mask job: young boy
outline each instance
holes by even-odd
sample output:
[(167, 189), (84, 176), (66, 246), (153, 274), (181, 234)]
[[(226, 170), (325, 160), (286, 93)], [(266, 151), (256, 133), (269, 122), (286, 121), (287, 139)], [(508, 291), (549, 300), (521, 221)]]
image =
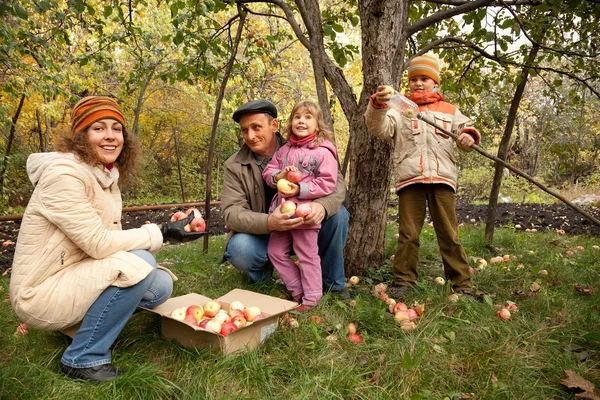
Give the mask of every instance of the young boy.
[[(456, 160), (453, 147), (453, 139), (415, 117), (410, 118), (386, 105), (391, 96), (388, 86), (379, 86), (376, 93), (372, 95), (364, 117), (369, 132), (382, 139), (395, 141), (393, 158), (395, 185), (399, 202), (399, 238), (393, 266), (394, 284), (389, 290), (391, 296), (403, 298), (417, 280), (417, 268), (419, 252), (419, 238), (426, 214), (426, 205), (429, 210), (440, 248), (446, 279), (452, 282), (454, 291), (472, 299), (472, 284), (466, 254), (458, 238), (455, 192), (457, 183)], [(443, 95), (437, 90), (440, 83), (440, 71), (437, 59), (429, 55), (414, 57), (408, 67), (409, 93), (404, 95), (417, 104), (426, 117), (456, 134), (458, 147), (464, 151), (471, 151), (470, 145), (480, 143), (480, 134), (472, 125), (471, 120), (465, 116), (453, 105), (445, 102)]]

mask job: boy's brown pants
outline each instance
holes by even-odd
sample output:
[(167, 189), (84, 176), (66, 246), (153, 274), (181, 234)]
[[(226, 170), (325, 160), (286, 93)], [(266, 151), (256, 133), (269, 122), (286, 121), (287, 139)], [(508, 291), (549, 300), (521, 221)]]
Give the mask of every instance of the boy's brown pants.
[(418, 280), (417, 267), (419, 255), (419, 239), (425, 218), (427, 204), (436, 234), (443, 262), (446, 279), (451, 280), (455, 291), (470, 290), (472, 286), (470, 272), (466, 254), (459, 240), (456, 212), (456, 202), (454, 192), (449, 186), (442, 184), (412, 184), (398, 191), (399, 207), (398, 217), (399, 229), (398, 245), (393, 266), (393, 272), (396, 284), (412, 286)]

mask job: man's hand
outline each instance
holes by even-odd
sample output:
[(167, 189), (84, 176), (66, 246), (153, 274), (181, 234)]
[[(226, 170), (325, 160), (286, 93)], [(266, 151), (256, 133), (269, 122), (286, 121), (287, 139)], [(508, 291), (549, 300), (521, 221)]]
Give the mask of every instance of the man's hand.
[(317, 225), (321, 223), (324, 219), (326, 217), (326, 213), (324, 208), (322, 204), (315, 202), (311, 202), (311, 213), (307, 215), (304, 219), (304, 223), (310, 225)]
[(298, 227), (304, 223), (304, 220), (301, 218), (295, 218), (295, 210), (287, 213), (281, 213), (281, 203), (273, 212), (268, 218), (268, 227), (269, 231), (287, 231)]

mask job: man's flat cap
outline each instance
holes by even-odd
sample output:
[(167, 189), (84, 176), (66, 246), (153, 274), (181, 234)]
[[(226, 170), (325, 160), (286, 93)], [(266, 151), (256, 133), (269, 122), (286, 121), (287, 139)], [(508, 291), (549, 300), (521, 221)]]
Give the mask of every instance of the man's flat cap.
[(233, 113), (232, 117), (234, 121), (239, 123), (239, 121), (242, 115), (254, 113), (265, 113), (273, 117), (273, 118), (277, 118), (277, 109), (274, 104), (267, 100), (251, 100), (240, 107)]

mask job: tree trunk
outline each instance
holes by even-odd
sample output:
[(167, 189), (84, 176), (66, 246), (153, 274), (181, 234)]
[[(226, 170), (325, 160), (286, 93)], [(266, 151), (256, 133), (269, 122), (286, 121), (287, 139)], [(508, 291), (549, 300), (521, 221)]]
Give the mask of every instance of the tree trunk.
[[(516, 118), (517, 113), (527, 82), (529, 74), (529, 68), (525, 67), (522, 71), (519, 83), (515, 91), (509, 112), (505, 129), (498, 150), (498, 158), (505, 161), (508, 151), (511, 137)], [(498, 201), (498, 197), (502, 180), (504, 168), (501, 164), (496, 162), (494, 178), (491, 191), (489, 196), (488, 211), (486, 222), (485, 235), (485, 241), (487, 246), (491, 246), (493, 242), (494, 228)], [(532, 63), (538, 52), (540, 46), (534, 45), (531, 50), (525, 63), (527, 65)]]
[(24, 104), (26, 97), (25, 93), (23, 93), (20, 100), (19, 104), (12, 119), (11, 123), (11, 127), (9, 132), (9, 136), (7, 140), (7, 144), (3, 161), (0, 171), (0, 196), (4, 191), (4, 182), (7, 169), (7, 166), (10, 153), (15, 136), (16, 129), (16, 125)]
[(346, 275), (362, 275), (366, 268), (382, 266), (384, 260), (385, 227), (387, 222), (387, 212), (390, 190), (392, 143), (376, 138), (368, 132), (364, 124), (363, 115), (371, 96), (380, 84), (389, 84), (399, 87), (405, 50), (407, 21), (410, 2), (402, 0), (382, 1), (359, 1), (359, 8), (362, 30), (362, 61), (364, 85), (358, 106), (354, 113), (349, 114), (350, 136), (350, 146), (352, 150), (350, 157), (350, 210), (351, 214), (350, 229), (346, 245), (345, 261)]

